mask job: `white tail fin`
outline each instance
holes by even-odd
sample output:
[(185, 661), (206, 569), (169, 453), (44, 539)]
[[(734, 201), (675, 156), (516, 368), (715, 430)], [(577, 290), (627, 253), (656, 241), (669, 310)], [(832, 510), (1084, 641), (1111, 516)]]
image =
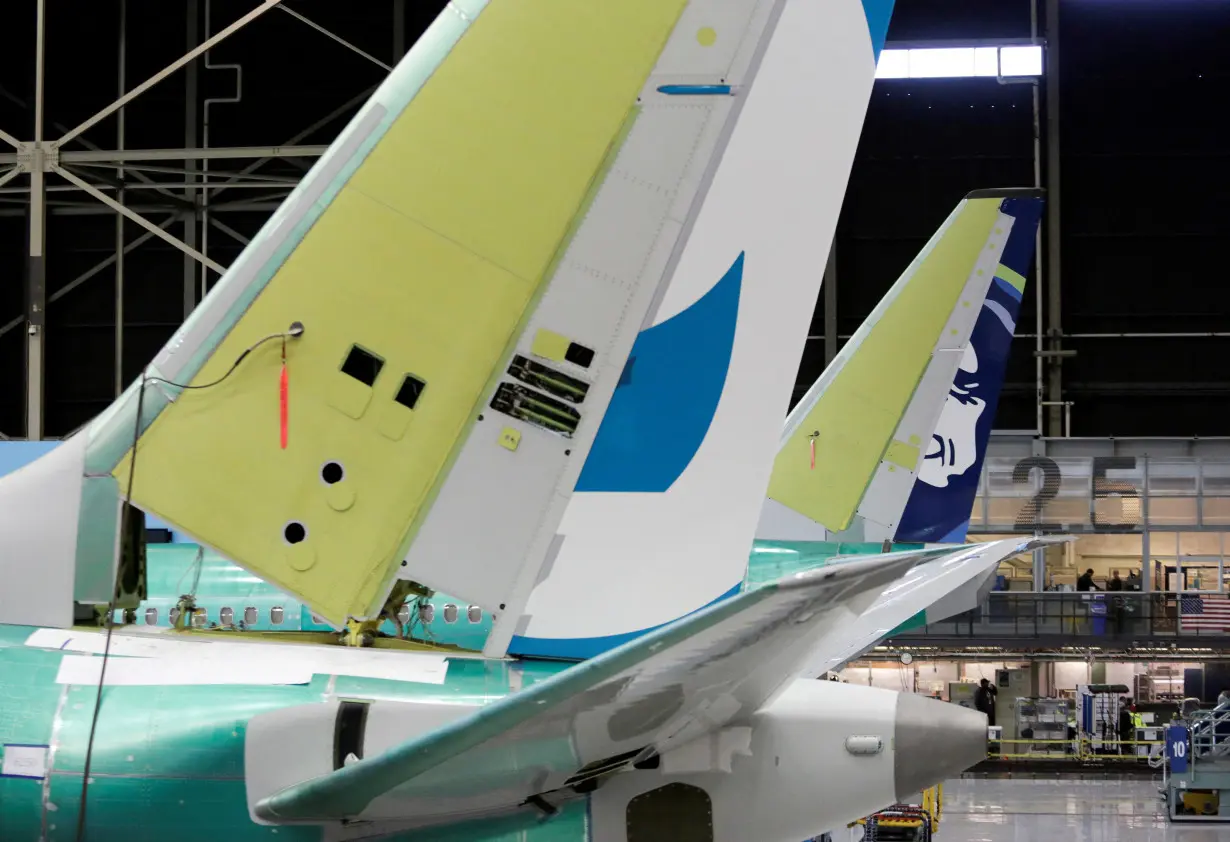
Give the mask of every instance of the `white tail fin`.
[[(757, 536), (779, 540), (940, 541), (951, 535), (954, 525), (967, 521), (1005, 370), (1017, 310), (1033, 252), (1043, 201), (1040, 190), (977, 190), (963, 200), (788, 417)], [(949, 430), (941, 449), (933, 439), (942, 420)], [(938, 456), (947, 470), (919, 471)], [(951, 458), (959, 450), (960, 465)]]
[(741, 106), (728, 117), (727, 142), (702, 204), (692, 209), (686, 243), (662, 300), (637, 341), (563, 521), (548, 566), (544, 568), (527, 607), (501, 615), (486, 651), (501, 653), (513, 625), (512, 653), (585, 658), (726, 596), (740, 587), (787, 404), (864, 116), (891, 2), (788, 0), (741, 4), (710, 1), (689, 4), (696, 26), (745, 4), (749, 25), (732, 28), (738, 51), (753, 60), (687, 80), (699, 108), (704, 86), (729, 85)]

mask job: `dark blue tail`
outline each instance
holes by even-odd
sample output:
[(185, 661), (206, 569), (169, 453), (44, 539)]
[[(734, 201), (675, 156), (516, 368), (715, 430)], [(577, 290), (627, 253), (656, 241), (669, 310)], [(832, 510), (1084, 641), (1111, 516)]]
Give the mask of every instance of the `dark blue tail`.
[(1016, 218), (971, 337), (970, 345), (959, 368), (896, 533), (895, 542), (959, 543), (964, 542), (1003, 382), (1027, 275), (1035, 249), (1035, 239), (1043, 208), (1043, 199), (1033, 197), (1006, 199), (1002, 211)]

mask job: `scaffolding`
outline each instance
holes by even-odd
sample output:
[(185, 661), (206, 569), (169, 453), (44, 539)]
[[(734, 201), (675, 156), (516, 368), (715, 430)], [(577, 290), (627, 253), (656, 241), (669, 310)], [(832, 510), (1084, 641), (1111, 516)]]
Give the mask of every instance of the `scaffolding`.
[[(155, 237), (183, 253), (183, 318), (187, 317), (207, 290), (211, 272), (220, 275), (227, 268), (210, 256), (209, 240), (211, 229), (246, 246), (249, 239), (221, 218), (230, 212), (273, 212), (297, 185), (299, 177), (260, 172), (274, 158), (299, 162), (302, 171), (328, 147), (300, 142), (358, 108), (375, 89), (367, 85), (347, 101), (276, 146), (221, 147), (210, 145), (210, 116), (213, 106), (242, 101), (242, 66), (211, 63), (209, 51), (262, 16), (281, 12), (388, 73), (405, 52), (406, 0), (392, 0), (392, 54), (389, 63), (377, 58), (324, 26), (276, 0), (261, 0), (247, 13), (213, 33), (211, 0), (186, 0), (185, 53), (152, 76), (131, 87), (126, 76), (129, 23), (128, 0), (120, 0), (116, 99), (77, 125), (48, 124), (45, 115), (47, 0), (36, 0), (34, 103), (8, 98), (34, 113), (32, 138), (24, 139), (0, 127), (0, 196), (27, 198), (29, 208), (0, 211), (28, 217), (25, 313), (0, 326), (0, 336), (15, 330), (25, 331), (25, 439), (44, 438), (45, 312), (48, 306), (114, 265), (115, 277), (115, 393), (122, 392), (124, 257)], [(46, 286), (46, 228), (49, 194), (66, 193), (74, 197), (57, 213), (116, 215), (115, 251), (48, 296)], [(182, 70), (184, 81), (185, 136), (183, 148), (129, 149), (125, 147), (125, 109), (131, 102)], [(234, 71), (236, 93), (230, 97), (200, 98), (200, 69)], [(118, 119), (115, 148), (102, 148), (85, 137), (85, 133), (113, 115)], [(136, 238), (125, 239), (124, 219), (144, 229)], [(210, 165), (223, 160), (243, 165), (220, 171)]]

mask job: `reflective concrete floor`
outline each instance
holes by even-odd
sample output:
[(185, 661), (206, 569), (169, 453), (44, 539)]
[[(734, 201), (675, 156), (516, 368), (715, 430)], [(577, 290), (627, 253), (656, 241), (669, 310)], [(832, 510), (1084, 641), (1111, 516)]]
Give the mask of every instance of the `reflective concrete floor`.
[(1230, 842), (1230, 824), (1216, 825), (1169, 824), (1164, 817), (1164, 805), (1157, 793), (1157, 784), (1149, 781), (1121, 780), (1078, 780), (963, 779), (945, 784), (944, 812), (935, 842)]

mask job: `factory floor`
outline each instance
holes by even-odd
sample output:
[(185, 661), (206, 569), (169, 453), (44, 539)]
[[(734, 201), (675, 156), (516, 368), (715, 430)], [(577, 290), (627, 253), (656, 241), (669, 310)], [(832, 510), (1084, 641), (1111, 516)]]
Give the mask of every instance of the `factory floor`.
[(1157, 782), (1146, 780), (1074, 779), (1070, 778), (1042, 780), (1002, 779), (965, 779), (946, 783), (944, 809), (936, 842), (1210, 842), (1230, 842), (1230, 824), (1197, 825), (1168, 823), (1164, 815), (1164, 804), (1157, 794)]

